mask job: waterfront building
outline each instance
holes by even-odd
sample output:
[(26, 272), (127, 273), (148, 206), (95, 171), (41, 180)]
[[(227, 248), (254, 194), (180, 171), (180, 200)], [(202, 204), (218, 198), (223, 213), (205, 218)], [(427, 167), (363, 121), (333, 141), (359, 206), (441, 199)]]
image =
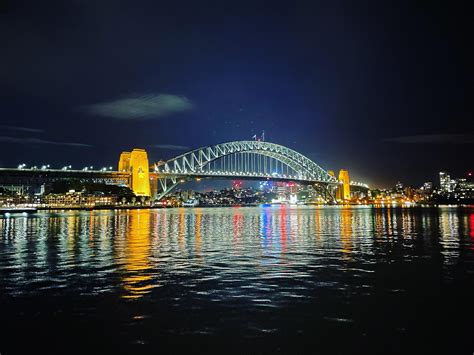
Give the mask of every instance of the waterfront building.
[(277, 198), (281, 199), (282, 200), (288, 200), (289, 198), (290, 193), (288, 188), (287, 183), (283, 182), (278, 182), (274, 185), (276, 185), (276, 192)]
[(33, 196), (22, 194), (18, 194), (16, 193), (12, 194), (8, 194), (0, 193), (0, 206), (5, 207), (9, 206), (22, 205), (33, 203), (32, 200), (33, 200)]
[(90, 194), (79, 192), (71, 191), (64, 194), (49, 194), (44, 196), (41, 202), (49, 207), (83, 207), (106, 206), (115, 205), (117, 202), (117, 195)]

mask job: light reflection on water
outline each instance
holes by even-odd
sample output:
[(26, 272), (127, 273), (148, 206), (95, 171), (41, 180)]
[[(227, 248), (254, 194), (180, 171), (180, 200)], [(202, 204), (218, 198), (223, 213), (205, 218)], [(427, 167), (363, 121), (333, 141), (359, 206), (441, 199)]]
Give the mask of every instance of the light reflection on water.
[[(188, 321), (168, 324), (160, 332), (187, 334), (218, 334), (223, 325), (245, 324), (246, 335), (277, 333), (284, 329), (284, 321), (292, 325), (291, 331), (305, 332), (305, 325), (298, 323), (310, 310), (315, 322), (361, 325), (369, 315), (354, 313), (353, 305), (388, 293), (423, 299), (423, 292), (436, 292), (446, 284), (454, 284), (462, 288), (472, 281), (474, 255), (474, 210), (450, 208), (427, 209), (316, 208), (279, 206), (250, 208), (212, 208), (78, 212), (43, 212), (28, 216), (0, 217), (0, 272), (1, 290), (5, 297), (20, 297), (27, 300), (31, 297), (54, 299), (59, 303), (75, 300), (101, 295), (111, 302), (126, 302), (116, 309), (117, 327), (137, 327), (142, 330), (155, 325), (156, 309)], [(87, 304), (81, 314), (85, 318), (89, 311), (100, 312), (93, 304)], [(199, 323), (188, 319), (194, 311), (202, 315)], [(223, 318), (218, 321), (208, 314), (217, 310)], [(280, 318), (289, 307), (296, 307), (287, 318)], [(140, 312), (128, 313), (134, 304), (140, 305)], [(249, 316), (250, 310), (264, 317)], [(148, 336), (146, 342), (153, 342), (153, 336)], [(407, 324), (399, 325), (398, 329), (405, 329)], [(16, 316), (14, 306), (11, 316)]]
[[(210, 268), (215, 279), (244, 282), (260, 278), (270, 279), (274, 276), (296, 278), (304, 275), (304, 267), (312, 268), (319, 265), (343, 267), (353, 262), (360, 262), (359, 268), (370, 270), (374, 255), (382, 256), (391, 251), (406, 252), (405, 258), (409, 256), (416, 240), (427, 242), (422, 252), (428, 254), (440, 252), (444, 265), (456, 264), (463, 248), (472, 250), (474, 212), (459, 213), (456, 209), (441, 209), (434, 215), (432, 210), (414, 212), (410, 209), (375, 210), (364, 208), (296, 208), (283, 207), (263, 208), (183, 209), (40, 213), (28, 217), (0, 218), (2, 251), (0, 260), (2, 269), (16, 271), (5, 273), (2, 284), (11, 292), (17, 293), (35, 291), (30, 283), (42, 285), (41, 281), (47, 282), (49, 288), (66, 287), (68, 277), (91, 277), (90, 281), (99, 278), (103, 291), (97, 284), (89, 291), (94, 292), (109, 291), (119, 285), (123, 290), (122, 297), (139, 298), (149, 293), (164, 282), (173, 281), (173, 274), (188, 275), (202, 268)], [(120, 282), (115, 277), (109, 282), (105, 279), (109, 274), (120, 275)], [(233, 275), (239, 275), (239, 280), (233, 280)]]

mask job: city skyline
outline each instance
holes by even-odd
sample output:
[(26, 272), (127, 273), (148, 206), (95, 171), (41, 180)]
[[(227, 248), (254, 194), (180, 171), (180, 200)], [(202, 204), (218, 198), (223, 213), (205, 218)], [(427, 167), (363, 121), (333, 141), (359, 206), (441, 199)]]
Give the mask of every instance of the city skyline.
[(191, 3), (184, 6), (144, 1), (139, 9), (130, 2), (115, 4), (111, 2), (91, 3), (78, 1), (46, 7), (37, 4), (7, 1), (0, 9), (4, 55), (0, 58), (1, 104), (0, 149), (10, 152), (0, 157), (0, 167), (14, 167), (21, 163), (32, 165), (110, 166), (120, 151), (138, 147), (148, 150), (151, 161), (170, 158), (188, 150), (227, 141), (249, 139), (265, 130), (266, 140), (294, 148), (328, 170), (346, 169), (357, 179), (373, 186), (388, 187), (399, 181), (414, 185), (435, 180), (439, 171), (449, 171), (455, 176), (462, 176), (472, 169), (469, 153), (473, 143), (471, 111), (467, 96), (470, 68), (465, 44), (467, 24), (465, 11), (454, 6), (402, 4), (396, 9), (375, 2), (362, 5), (307, 3), (288, 10), (283, 4), (232, 7), (214, 4), (212, 9)]

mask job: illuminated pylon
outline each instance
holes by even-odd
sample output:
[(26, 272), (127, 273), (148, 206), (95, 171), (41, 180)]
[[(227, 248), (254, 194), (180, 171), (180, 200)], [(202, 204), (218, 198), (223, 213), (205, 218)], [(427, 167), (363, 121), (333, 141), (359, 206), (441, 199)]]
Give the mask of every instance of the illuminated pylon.
[(349, 174), (347, 170), (341, 169), (339, 172), (338, 180), (341, 183), (337, 190), (337, 193), (336, 198), (340, 200), (350, 200), (350, 181)]
[(119, 171), (126, 171), (131, 173), (131, 177), (130, 186), (136, 196), (145, 196), (149, 197), (151, 194), (150, 186), (149, 169), (149, 164), (147, 154), (144, 149), (133, 149), (132, 152), (122, 152), (120, 156), (119, 165)]

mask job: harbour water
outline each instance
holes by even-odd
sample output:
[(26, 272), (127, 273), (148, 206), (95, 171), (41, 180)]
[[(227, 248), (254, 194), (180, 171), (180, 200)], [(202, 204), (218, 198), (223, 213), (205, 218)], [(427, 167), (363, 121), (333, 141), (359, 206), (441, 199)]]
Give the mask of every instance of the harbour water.
[(292, 207), (284, 206), (265, 207), (164, 209), (155, 210), (51, 211), (0, 217), (0, 307), (3, 331), (0, 336), (0, 354), (24, 353), (33, 344), (39, 353), (95, 352), (162, 352), (187, 350), (191, 352), (310, 353), (425, 353), (440, 349), (450, 353), (473, 353), (472, 332), (474, 289), (474, 208), (462, 207), (418, 208)]

